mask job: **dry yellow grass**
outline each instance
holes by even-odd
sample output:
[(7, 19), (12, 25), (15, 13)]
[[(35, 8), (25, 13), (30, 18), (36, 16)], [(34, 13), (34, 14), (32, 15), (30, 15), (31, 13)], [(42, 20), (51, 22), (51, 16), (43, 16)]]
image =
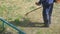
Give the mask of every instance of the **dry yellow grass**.
[[(25, 17), (25, 14), (30, 11), (40, 6), (36, 6), (35, 3), (36, 1), (37, 3), (37, 0), (0, 0), (0, 7), (2, 7), (3, 9), (3, 13), (1, 12), (2, 10), (0, 12), (3, 14), (0, 14), (1, 15), (3, 16), (0, 16), (1, 17), (3, 17), (9, 21), (9, 18), (12, 22), (13, 21), (16, 19), (21, 19), (20, 16), (24, 16)], [(60, 34), (60, 4), (56, 4), (55, 3), (53, 12), (52, 17), (52, 22), (49, 28), (45, 28), (35, 27), (21, 27), (21, 29), (25, 32), (27, 33), (25, 34)], [(39, 9), (38, 9), (34, 11), (29, 14), (28, 13), (28, 17), (27, 15), (26, 18), (30, 18), (28, 19), (32, 22), (42, 23), (43, 22), (42, 13), (42, 8), (41, 8)], [(25, 23), (24, 21), (23, 25)], [(18, 27), (20, 27), (19, 24)], [(4, 7), (5, 7), (6, 8), (4, 8)], [(1, 9), (2, 8), (0, 8), (0, 9)]]

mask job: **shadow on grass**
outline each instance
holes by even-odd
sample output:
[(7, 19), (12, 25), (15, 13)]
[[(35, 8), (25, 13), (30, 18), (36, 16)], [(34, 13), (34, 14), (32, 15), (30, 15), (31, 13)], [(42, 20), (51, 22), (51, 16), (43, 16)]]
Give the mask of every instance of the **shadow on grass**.
[(44, 23), (35, 22), (31, 22), (30, 20), (24, 18), (21, 22), (19, 19), (15, 19), (14, 21), (11, 21), (9, 22), (17, 26), (26, 27), (44, 27)]

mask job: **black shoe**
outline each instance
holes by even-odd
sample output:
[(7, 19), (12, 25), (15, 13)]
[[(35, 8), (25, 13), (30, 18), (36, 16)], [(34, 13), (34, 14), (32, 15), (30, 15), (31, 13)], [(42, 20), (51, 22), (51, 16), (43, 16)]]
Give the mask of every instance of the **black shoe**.
[(51, 21), (49, 21), (49, 24), (51, 24)]
[(44, 27), (49, 27), (49, 25), (44, 25)]
[(49, 24), (44, 24), (44, 27), (49, 27)]

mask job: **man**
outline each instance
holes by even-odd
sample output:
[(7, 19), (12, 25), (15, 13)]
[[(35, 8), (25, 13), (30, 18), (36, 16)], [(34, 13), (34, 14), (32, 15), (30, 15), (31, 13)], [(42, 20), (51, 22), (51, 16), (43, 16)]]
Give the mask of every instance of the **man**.
[(36, 5), (38, 5), (42, 4), (43, 8), (43, 14), (42, 12), (43, 16), (44, 23), (45, 25), (43, 26), (49, 27), (49, 24), (51, 24), (51, 16), (53, 8), (53, 3), (56, 1), (54, 0), (41, 0), (38, 2), (36, 2)]

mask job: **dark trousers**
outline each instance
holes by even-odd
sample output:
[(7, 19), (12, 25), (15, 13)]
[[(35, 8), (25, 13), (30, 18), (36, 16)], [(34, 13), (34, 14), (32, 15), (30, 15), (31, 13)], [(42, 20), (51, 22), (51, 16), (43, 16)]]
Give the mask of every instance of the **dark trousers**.
[(51, 22), (51, 16), (53, 8), (53, 4), (47, 4), (43, 3), (42, 6), (43, 4), (43, 14), (42, 12), (43, 16), (43, 19), (45, 24), (50, 24)]

